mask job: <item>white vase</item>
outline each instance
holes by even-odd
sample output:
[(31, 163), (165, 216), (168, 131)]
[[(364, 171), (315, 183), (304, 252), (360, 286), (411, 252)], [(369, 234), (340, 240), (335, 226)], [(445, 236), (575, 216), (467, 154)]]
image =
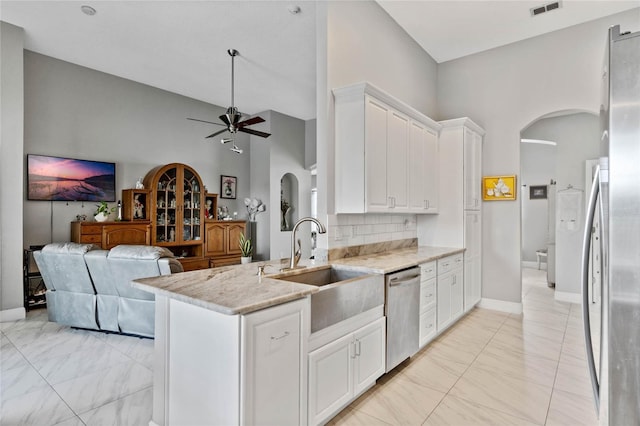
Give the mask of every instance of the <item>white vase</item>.
[(108, 217), (108, 215), (103, 212), (100, 213), (95, 215), (94, 217), (97, 222), (102, 222), (107, 221)]
[(247, 257), (243, 256), (241, 258), (241, 264), (248, 264), (252, 262), (252, 257), (250, 256)]

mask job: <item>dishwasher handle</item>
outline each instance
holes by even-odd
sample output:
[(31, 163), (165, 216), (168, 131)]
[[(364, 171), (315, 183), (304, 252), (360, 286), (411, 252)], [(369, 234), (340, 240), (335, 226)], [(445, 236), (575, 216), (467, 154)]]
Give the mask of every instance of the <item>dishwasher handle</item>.
[(420, 274), (419, 274), (409, 277), (401, 279), (398, 279), (398, 277), (391, 278), (389, 282), (389, 286), (397, 286), (405, 284), (408, 282), (413, 281), (420, 278)]

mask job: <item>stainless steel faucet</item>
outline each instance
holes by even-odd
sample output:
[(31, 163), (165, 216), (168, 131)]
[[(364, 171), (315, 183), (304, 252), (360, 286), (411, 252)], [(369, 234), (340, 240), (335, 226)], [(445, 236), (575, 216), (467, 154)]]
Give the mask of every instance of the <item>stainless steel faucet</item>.
[(291, 239), (291, 254), (289, 267), (285, 269), (296, 269), (300, 256), (296, 252), (295, 241), (296, 243), (296, 232), (299, 225), (304, 222), (308, 221), (312, 222), (316, 224), (318, 228), (318, 232), (322, 234), (326, 233), (326, 229), (324, 225), (319, 221), (315, 218), (309, 217), (304, 217), (297, 221), (292, 230)]

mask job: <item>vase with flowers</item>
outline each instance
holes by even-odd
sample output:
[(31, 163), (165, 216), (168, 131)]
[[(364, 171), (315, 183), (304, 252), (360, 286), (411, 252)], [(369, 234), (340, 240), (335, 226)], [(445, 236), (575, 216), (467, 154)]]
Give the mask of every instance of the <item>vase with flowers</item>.
[(283, 198), (281, 198), (281, 231), (288, 231), (289, 229), (289, 225), (287, 221), (287, 216), (291, 209), (291, 207), (287, 201)]

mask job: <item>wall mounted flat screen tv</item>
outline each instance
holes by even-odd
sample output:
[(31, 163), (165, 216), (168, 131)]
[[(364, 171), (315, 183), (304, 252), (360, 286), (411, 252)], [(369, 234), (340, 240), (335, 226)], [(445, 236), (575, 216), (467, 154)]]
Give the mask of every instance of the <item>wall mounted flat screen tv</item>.
[(115, 201), (115, 163), (104, 162), (28, 154), (27, 159), (27, 200), (58, 201)]

